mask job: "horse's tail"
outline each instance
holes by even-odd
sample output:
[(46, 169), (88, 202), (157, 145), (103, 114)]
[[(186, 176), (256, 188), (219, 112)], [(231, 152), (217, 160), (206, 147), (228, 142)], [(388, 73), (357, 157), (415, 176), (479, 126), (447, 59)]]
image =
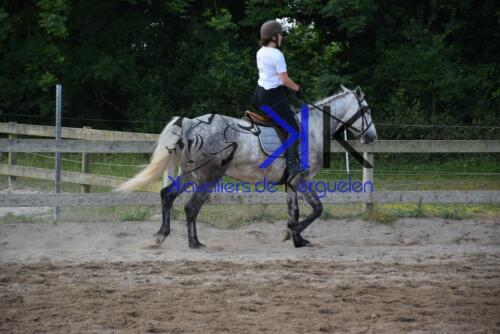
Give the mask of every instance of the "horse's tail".
[(174, 169), (179, 165), (181, 147), (177, 144), (182, 141), (182, 134), (184, 133), (183, 124), (187, 125), (189, 119), (181, 117), (174, 117), (167, 125), (162, 132), (157, 142), (149, 164), (140, 172), (131, 179), (122, 184), (116, 191), (123, 192), (130, 192), (144, 187), (161, 177), (165, 170), (168, 168), (169, 174), (173, 174)]

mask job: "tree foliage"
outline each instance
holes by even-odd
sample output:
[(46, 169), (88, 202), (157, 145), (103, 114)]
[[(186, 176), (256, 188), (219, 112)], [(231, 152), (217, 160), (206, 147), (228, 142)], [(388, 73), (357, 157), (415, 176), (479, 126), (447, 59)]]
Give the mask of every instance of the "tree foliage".
[[(291, 27), (284, 41), (283, 51), (286, 55), (290, 76), (305, 88), (307, 97), (311, 100), (333, 94), (341, 83), (353, 87), (359, 84), (365, 91), (377, 121), (391, 123), (430, 123), (498, 125), (500, 117), (500, 66), (499, 29), (500, 9), (495, 1), (464, 1), (284, 0), (206, 1), (202, 0), (5, 0), (0, 6), (0, 111), (6, 120), (40, 123), (52, 122), (54, 105), (54, 85), (59, 82), (64, 86), (64, 115), (69, 119), (102, 119), (102, 122), (72, 121), (74, 126), (89, 125), (106, 128), (158, 131), (173, 116), (186, 112), (192, 115), (214, 112), (237, 116), (251, 106), (250, 98), (257, 80), (255, 60), (260, 25), (268, 19), (281, 18)], [(28, 115), (36, 118), (15, 118), (12, 114)], [(387, 135), (398, 139), (398, 130)]]

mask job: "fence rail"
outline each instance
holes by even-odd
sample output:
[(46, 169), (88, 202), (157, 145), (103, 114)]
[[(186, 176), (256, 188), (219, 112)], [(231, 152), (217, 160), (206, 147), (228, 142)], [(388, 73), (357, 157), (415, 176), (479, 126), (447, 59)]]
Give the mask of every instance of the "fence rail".
[[(84, 185), (88, 185), (108, 187), (115, 188), (119, 186), (123, 183), (128, 180), (128, 178), (112, 176), (100, 175), (85, 173), (65, 171), (62, 171), (61, 176), (61, 182), (74, 183)], [(22, 166), (4, 164), (0, 164), (0, 175), (4, 175), (33, 178), (44, 180), (55, 180), (55, 170), (42, 168)], [(143, 190), (152, 191), (159, 191), (161, 188), (161, 182), (155, 182), (145, 189)]]
[[(81, 184), (87, 192), (89, 185), (116, 187), (127, 179), (118, 177), (89, 174), (89, 153), (151, 153), (158, 138), (157, 134), (122, 132), (81, 128), (61, 128), (63, 140), (41, 139), (17, 139), (17, 135), (54, 137), (54, 127), (22, 124), (0, 123), (0, 133), (9, 134), (9, 139), (0, 139), (0, 152), (9, 152), (9, 164), (0, 164), (0, 174), (9, 175), (9, 182), (17, 177), (29, 177), (50, 180), (54, 180), (55, 170), (21, 166), (16, 166), (15, 152), (82, 153), (82, 173), (74, 172), (62, 172), (62, 181)], [(363, 203), (369, 210), (373, 203), (486, 203), (500, 203), (500, 191), (479, 191), (385, 191), (370, 193), (334, 193), (324, 199), (326, 203)], [(500, 153), (500, 140), (380, 140), (366, 146), (357, 141), (347, 141), (353, 148), (364, 155), (365, 159), (373, 162), (374, 153)], [(45, 193), (41, 194), (0, 194), (0, 206), (41, 206), (45, 207), (58, 206), (154, 205), (158, 203), (158, 195), (151, 193), (138, 193), (125, 195), (113, 193), (84, 194), (68, 193), (60, 194)], [(243, 194), (214, 193), (208, 201), (213, 204), (275, 204), (286, 203), (285, 193)], [(335, 141), (330, 141), (330, 153), (346, 152), (344, 148)], [(373, 169), (363, 169), (363, 182), (373, 182)], [(156, 191), (161, 187), (161, 182), (150, 186), (147, 190)], [(187, 196), (181, 195), (179, 201), (184, 203)]]
[(66, 139), (62, 140), (34, 139), (0, 139), (0, 152), (47, 152), (54, 153), (58, 152), (65, 153), (153, 153), (155, 141), (109, 141), (75, 140)]
[[(159, 138), (158, 134), (127, 132), (103, 130), (98, 130), (87, 127), (80, 128), (62, 127), (61, 137), (70, 139), (93, 140), (105, 140), (120, 141), (124, 140), (129, 141), (137, 140), (142, 141), (155, 141)], [(38, 125), (11, 123), (0, 122), (0, 133), (15, 135), (21, 135), (43, 137), (55, 137), (55, 127)]]
[[(362, 144), (358, 141), (348, 141), (351, 146), (359, 152), (376, 153), (496, 153), (500, 152), (500, 140), (378, 140), (372, 144), (366, 145)], [(345, 152), (336, 141), (331, 141), (331, 152)]]

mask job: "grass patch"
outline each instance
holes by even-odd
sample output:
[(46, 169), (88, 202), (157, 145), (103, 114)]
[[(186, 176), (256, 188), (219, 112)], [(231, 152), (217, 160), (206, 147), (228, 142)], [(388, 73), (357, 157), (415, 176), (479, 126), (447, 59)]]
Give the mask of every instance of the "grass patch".
[(381, 211), (398, 219), (401, 218), (438, 218), (459, 220), (466, 219), (497, 219), (500, 215), (500, 204), (387, 204), (383, 205), (378, 205), (377, 210)]
[[(376, 205), (371, 213), (366, 213), (363, 209), (361, 204), (343, 204), (339, 205), (325, 204), (323, 212), (319, 222), (328, 220), (343, 219), (361, 219), (382, 224), (392, 224), (399, 219), (410, 218), (473, 219), (477, 220), (486, 219), (497, 219), (500, 215), (500, 204), (471, 205), (453, 204), (396, 204)], [(278, 205), (240, 205), (204, 205), (198, 217), (197, 222), (205, 223), (217, 228), (228, 229), (237, 229), (253, 223), (272, 223), (280, 221), (284, 222), (288, 221), (288, 213), (286, 204)], [(147, 221), (152, 219), (159, 223), (161, 218), (161, 206), (140, 206), (124, 207), (120, 206), (100, 207), (83, 207), (61, 208), (60, 221), (65, 222), (88, 222)], [(52, 222), (52, 214), (17, 215), (10, 213), (0, 218), (1, 223), (25, 223)], [(178, 221), (185, 222), (184, 205), (174, 205), (172, 212), (172, 219)], [(300, 206), (300, 219), (304, 219), (312, 210), (302, 202)]]
[(137, 207), (139, 208), (132, 207), (134, 208), (126, 208), (121, 211), (120, 216), (120, 220), (123, 221), (143, 221), (147, 220), (151, 217), (152, 213), (151, 209), (147, 208)]
[(128, 207), (124, 206), (111, 206), (107, 207), (67, 207), (61, 208), (60, 215), (60, 221), (65, 222), (106, 222), (129, 221), (147, 221), (154, 215), (160, 213), (160, 208), (151, 206), (132, 206)]
[(451, 209), (445, 211), (438, 215), (438, 217), (446, 219), (450, 219), (459, 220), (463, 219), (470, 218), (470, 216), (466, 215), (464, 211), (457, 208), (449, 208)]
[(3, 223), (9, 224), (10, 223), (45, 223), (51, 221), (48, 217), (44, 216), (36, 215), (27, 215), (23, 214), (17, 215), (10, 212), (5, 215), (1, 217), (0, 218), (0, 222)]
[(426, 211), (423, 204), (419, 203), (420, 204), (387, 204), (382, 206), (387, 213), (392, 215), (397, 218), (403, 218), (407, 217), (418, 218), (426, 217)]
[(325, 220), (332, 219), (344, 219), (359, 218), (363, 212), (361, 204), (341, 204), (337, 205), (331, 204), (323, 204), (323, 212), (321, 218)]
[(381, 207), (374, 207), (373, 209), (366, 213), (364, 213), (360, 216), (365, 220), (381, 224), (391, 225), (396, 222), (397, 217)]

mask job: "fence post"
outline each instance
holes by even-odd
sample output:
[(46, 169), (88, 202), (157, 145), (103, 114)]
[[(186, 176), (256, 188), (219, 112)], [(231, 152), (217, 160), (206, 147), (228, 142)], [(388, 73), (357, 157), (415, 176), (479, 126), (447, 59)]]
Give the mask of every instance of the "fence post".
[(324, 106), (323, 109), (323, 163), (322, 168), (330, 168), (331, 156), (331, 127), (330, 129), (331, 121), (331, 106)]
[[(56, 84), (56, 115), (55, 138), (56, 142), (61, 140), (61, 124), (62, 102), (62, 87), (60, 84)], [(55, 193), (60, 193), (61, 187), (61, 164), (62, 162), (61, 157), (61, 153), (58, 151), (56, 151), (55, 164)], [(54, 212), (54, 222), (57, 222), (59, 220), (60, 212), (60, 207), (56, 206)]]
[[(17, 153), (15, 152), (9, 152), (8, 155), (8, 164), (11, 165), (16, 165), (17, 163)], [(11, 187), (15, 186), (16, 180), (16, 176), (8, 176), (8, 186)], [(9, 139), (13, 139), (17, 138), (17, 135), (15, 134), (9, 134)], [(16, 122), (9, 122), (9, 124), (11, 124), (15, 126), (18, 123)]]
[[(363, 187), (367, 182), (371, 182), (374, 188), (373, 172), (374, 174), (374, 153), (368, 152), (363, 152), (363, 158), (373, 166), (373, 168), (367, 168), (363, 167)], [(363, 208), (366, 213), (370, 213), (373, 210), (372, 193), (368, 193), (367, 192), (366, 197), (368, 200), (364, 203), (363, 204)]]
[[(82, 165), (81, 169), (82, 173), (90, 173), (90, 153), (82, 153)], [(81, 192), (84, 193), (89, 193), (90, 191), (90, 185), (82, 184), (81, 185)], [(91, 129), (91, 127), (84, 126), (83, 129), (84, 132), (85, 130), (86, 129)]]

